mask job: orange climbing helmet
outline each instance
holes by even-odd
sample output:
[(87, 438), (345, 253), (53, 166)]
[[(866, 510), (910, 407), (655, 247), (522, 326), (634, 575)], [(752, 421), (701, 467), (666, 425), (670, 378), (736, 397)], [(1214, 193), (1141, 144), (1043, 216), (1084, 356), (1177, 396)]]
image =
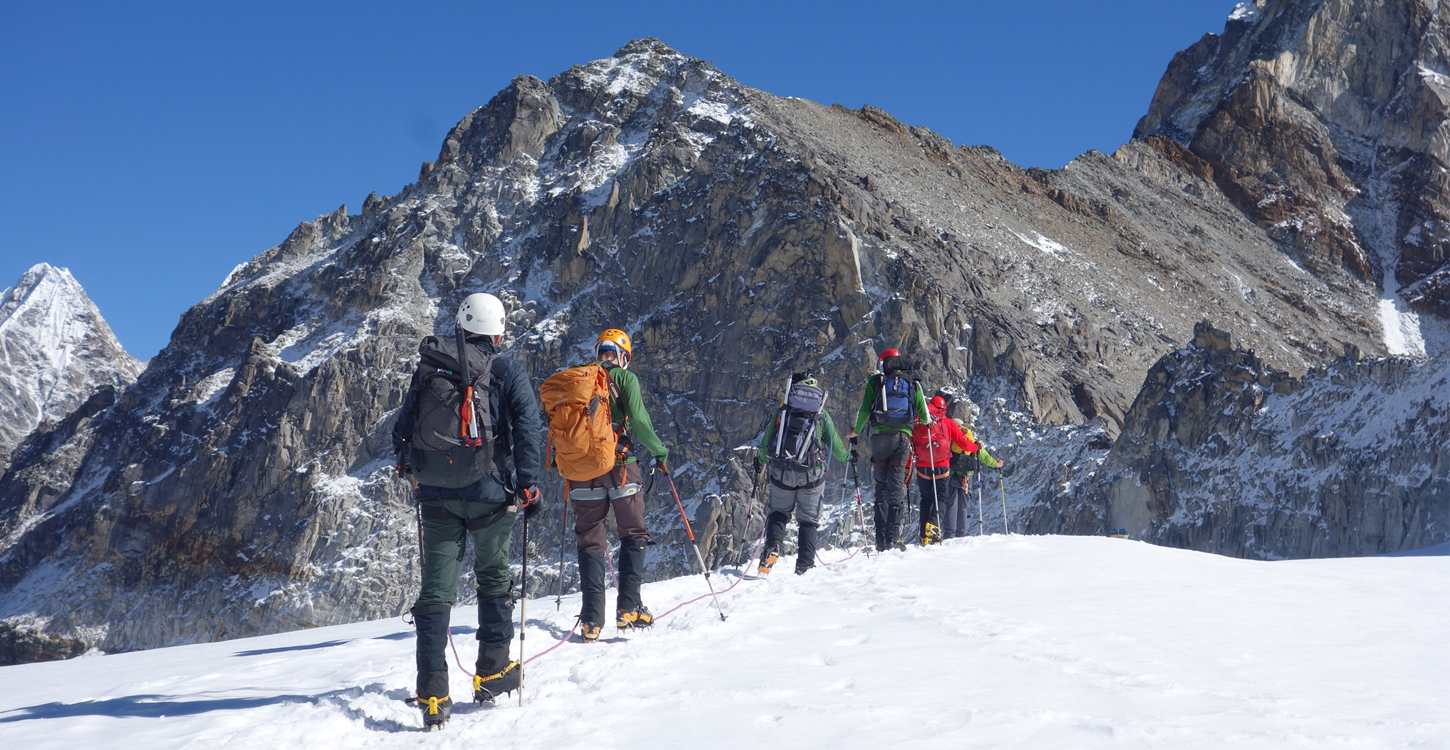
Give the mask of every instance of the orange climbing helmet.
[(632, 345), (629, 337), (624, 331), (617, 329), (606, 329), (598, 338), (595, 348), (597, 355), (605, 351), (615, 351), (620, 366), (627, 369), (632, 355)]

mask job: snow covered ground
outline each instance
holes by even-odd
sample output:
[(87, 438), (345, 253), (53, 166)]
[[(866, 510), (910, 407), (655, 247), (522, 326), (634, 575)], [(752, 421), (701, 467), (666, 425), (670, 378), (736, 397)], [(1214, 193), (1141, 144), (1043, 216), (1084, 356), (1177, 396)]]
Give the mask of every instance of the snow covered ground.
[[(0, 668), (0, 748), (311, 748), (378, 747), (647, 748), (842, 747), (1221, 748), (1450, 747), (1450, 549), (1393, 557), (1267, 562), (1246, 561), (1107, 538), (995, 536), (853, 559), (796, 578), (786, 564), (769, 580), (745, 580), (720, 598), (730, 619), (722, 624), (707, 598), (660, 620), (655, 629), (596, 644), (566, 643), (528, 666), (524, 707), (512, 698), (488, 709), (462, 705), (443, 733), (422, 735), (418, 711), (401, 702), (412, 686), (412, 631), (397, 619), (216, 643)], [(557, 613), (552, 599), (529, 601), (529, 652), (540, 653), (571, 627), (577, 594)], [(644, 598), (658, 614), (705, 591), (701, 576), (647, 585)], [(453, 630), (466, 666), (474, 656), (473, 612), (459, 609)], [(468, 696), (468, 677), (454, 672), (455, 696)], [(714, 579), (721, 588), (737, 581), (728, 571)], [(845, 553), (828, 549), (821, 559), (835, 562)]]

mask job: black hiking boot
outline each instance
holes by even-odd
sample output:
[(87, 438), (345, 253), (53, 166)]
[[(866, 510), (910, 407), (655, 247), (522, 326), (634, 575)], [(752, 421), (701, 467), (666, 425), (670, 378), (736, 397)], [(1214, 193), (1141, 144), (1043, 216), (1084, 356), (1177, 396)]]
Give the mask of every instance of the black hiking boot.
[(511, 661), (502, 671), (488, 675), (479, 674), (474, 676), (474, 701), (478, 703), (490, 702), (499, 696), (507, 694), (519, 688), (521, 681), (521, 671), (519, 662)]
[(795, 569), (796, 575), (801, 575), (815, 566), (818, 532), (818, 524), (802, 521), (799, 526), (798, 539), (798, 551)]
[(473, 700), (478, 703), (489, 702), (518, 688), (521, 681), (521, 671), (519, 662), (510, 660), (509, 645), (486, 645), (480, 644), (479, 655), (475, 665), (474, 689)]

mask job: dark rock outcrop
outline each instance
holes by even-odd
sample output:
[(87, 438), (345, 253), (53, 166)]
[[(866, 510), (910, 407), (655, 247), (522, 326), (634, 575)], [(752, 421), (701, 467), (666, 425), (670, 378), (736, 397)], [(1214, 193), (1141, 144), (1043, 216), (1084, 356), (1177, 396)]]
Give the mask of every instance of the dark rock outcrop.
[(1151, 370), (1114, 447), (1074, 493), (1054, 499), (1053, 506), (1074, 508), (1090, 521), (1074, 531), (1103, 534), (1108, 528), (1124, 528), (1134, 537), (1165, 545), (1255, 559), (1372, 555), (1422, 548), (1450, 539), (1450, 371), (1445, 360), (1418, 361), (1404, 358), (1334, 361), (1297, 378), (1269, 367), (1252, 352), (1234, 348), (1230, 334), (1201, 323), (1190, 346), (1166, 356)]

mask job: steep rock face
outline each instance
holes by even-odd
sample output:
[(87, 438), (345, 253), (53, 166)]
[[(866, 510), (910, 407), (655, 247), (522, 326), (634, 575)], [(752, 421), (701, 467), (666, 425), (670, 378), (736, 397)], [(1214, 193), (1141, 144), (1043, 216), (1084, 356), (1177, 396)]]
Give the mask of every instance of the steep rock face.
[(1058, 499), (1053, 506), (1079, 508), (1075, 516), (1090, 519), (1079, 532), (1101, 534), (1105, 527), (1126, 529), (1133, 537), (1171, 546), (1259, 559), (1383, 554), (1433, 545), (1450, 538), (1450, 368), (1444, 358), (1422, 361), (1400, 358), (1335, 361), (1296, 378), (1266, 366), (1253, 352), (1236, 349), (1229, 334), (1201, 323), (1191, 346), (1166, 356), (1151, 370), (1118, 441), (1065, 503)]
[[(100, 393), (67, 420), (35, 435), (0, 485), (0, 612), (15, 654), (49, 637), (115, 650), (215, 639), (396, 614), (407, 608), (417, 579), (414, 531), (406, 485), (392, 475), (388, 438), (422, 335), (451, 330), (451, 311), (468, 292), (496, 292), (509, 308), (508, 350), (538, 378), (586, 357), (599, 329), (620, 326), (636, 339), (634, 363), (657, 427), (672, 450), (673, 472), (710, 566), (742, 559), (761, 528), (745, 501), (747, 444), (760, 433), (790, 371), (814, 368), (830, 391), (838, 426), (854, 416), (863, 377), (888, 345), (918, 357), (926, 387), (968, 392), (988, 407), (982, 422), (994, 443), (1013, 442), (1015, 503), (1058, 482), (1049, 456), (1086, 454), (1117, 433), (1150, 366), (1188, 337), (1204, 310), (1216, 311), (1278, 367), (1301, 372), (1345, 351), (1384, 352), (1372, 294), (1345, 294), (1297, 268), (1172, 141), (1130, 143), (1111, 156), (1091, 152), (1059, 171), (1021, 170), (989, 148), (961, 148), (872, 107), (853, 110), (760, 93), (651, 39), (544, 81), (525, 76), (459, 122), (416, 182), (394, 197), (369, 196), (358, 216), (343, 209), (299, 226), (284, 242), (236, 269), (216, 292), (183, 315), (170, 344), (123, 394)], [(692, 560), (670, 496), (657, 486), (649, 507), (652, 577), (687, 572)], [(574, 572), (551, 565), (557, 531), (542, 524), (528, 586), (534, 591)]]
[(1311, 272), (1347, 294), (1379, 279), (1388, 304), (1382, 320), (1388, 345), (1395, 353), (1424, 354), (1414, 318), (1405, 316), (1405, 305), (1442, 316), (1450, 314), (1450, 267), (1445, 264), (1450, 236), (1450, 180), (1445, 169), (1450, 160), (1450, 54), (1445, 25), (1450, 18), (1450, 5), (1440, 0), (1371, 3), (1364, 0), (1257, 0), (1238, 5), (1221, 35), (1210, 34), (1173, 59), (1134, 137), (1165, 136), (1188, 148), (1225, 194)]
[(93, 303), (68, 270), (39, 263), (22, 275), (15, 285), (0, 293), (0, 472), (8, 465), (11, 452), (42, 422), (62, 420), (101, 386), (126, 387), (140, 374), (142, 364), (126, 353)]

